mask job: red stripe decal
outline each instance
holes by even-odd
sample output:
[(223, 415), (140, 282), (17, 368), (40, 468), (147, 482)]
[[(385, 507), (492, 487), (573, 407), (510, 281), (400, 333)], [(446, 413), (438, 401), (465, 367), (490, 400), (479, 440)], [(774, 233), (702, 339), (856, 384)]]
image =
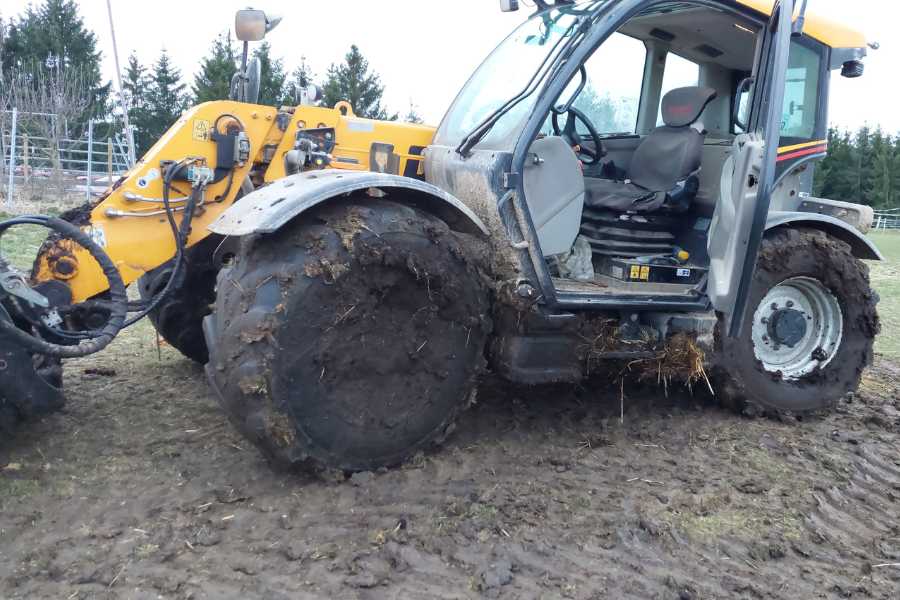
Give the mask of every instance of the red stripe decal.
[(827, 153), (827, 144), (824, 145), (816, 146), (810, 148), (788, 153), (778, 157), (777, 162), (781, 162), (793, 159), (807, 156), (815, 154)]

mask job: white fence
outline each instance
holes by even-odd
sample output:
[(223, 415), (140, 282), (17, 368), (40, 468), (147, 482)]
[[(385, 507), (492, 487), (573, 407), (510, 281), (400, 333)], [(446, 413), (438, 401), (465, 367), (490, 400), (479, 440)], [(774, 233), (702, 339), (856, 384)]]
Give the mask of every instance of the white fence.
[(896, 230), (900, 230), (900, 208), (892, 209), (880, 211), (876, 211), (873, 226), (874, 231)]
[[(92, 194), (99, 194), (130, 167), (126, 142), (121, 134), (114, 137), (95, 139), (95, 130), (99, 128), (91, 120), (84, 128), (84, 134), (78, 139), (61, 138), (57, 139), (26, 133), (22, 114), (14, 110), (3, 113), (3, 129), (0, 133), (0, 148), (2, 152), (0, 187), (5, 193), (6, 203), (9, 207), (16, 197), (17, 188), (21, 191), (36, 184), (58, 182), (62, 185), (62, 193), (83, 193), (88, 200)], [(37, 115), (51, 120), (54, 115)]]

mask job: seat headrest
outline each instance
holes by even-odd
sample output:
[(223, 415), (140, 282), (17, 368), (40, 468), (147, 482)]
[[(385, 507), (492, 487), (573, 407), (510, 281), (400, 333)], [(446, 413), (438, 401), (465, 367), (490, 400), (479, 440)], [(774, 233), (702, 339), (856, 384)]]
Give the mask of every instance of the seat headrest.
[(698, 120), (708, 104), (718, 95), (715, 89), (702, 87), (684, 87), (671, 90), (665, 95), (662, 101), (662, 117), (665, 124), (671, 127), (688, 127)]

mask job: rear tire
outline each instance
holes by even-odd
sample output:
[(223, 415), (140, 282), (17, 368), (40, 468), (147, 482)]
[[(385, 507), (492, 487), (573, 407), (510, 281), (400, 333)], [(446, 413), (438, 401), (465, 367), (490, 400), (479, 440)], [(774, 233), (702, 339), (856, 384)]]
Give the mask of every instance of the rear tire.
[(490, 329), (488, 290), (462, 241), (443, 222), (424, 212), (386, 201), (366, 200), (365, 204), (339, 203), (320, 208), (274, 235), (245, 240), (235, 262), (220, 273), (216, 311), (204, 321), (211, 361), (207, 366), (208, 377), (230, 419), (276, 466), (315, 470), (362, 471), (397, 465), (448, 435), (458, 414), (472, 402), (477, 378), (485, 363), (483, 351)]
[(718, 363), (724, 399), (735, 408), (768, 411), (785, 411), (796, 414), (826, 409), (858, 387), (864, 369), (872, 363), (874, 339), (880, 328), (876, 309), (878, 297), (870, 286), (867, 266), (853, 256), (848, 245), (819, 231), (785, 228), (769, 233), (762, 244), (748, 304), (748, 312), (741, 337), (733, 339), (720, 334)]
[[(187, 358), (204, 365), (208, 360), (208, 352), (203, 333), (203, 319), (212, 312), (212, 306), (215, 301), (215, 286), (219, 268), (213, 259), (214, 252), (223, 239), (219, 236), (211, 235), (185, 251), (185, 264), (182, 280), (149, 316), (152, 323), (163, 339)], [(139, 279), (138, 285), (141, 299), (147, 302), (164, 289), (174, 271), (174, 261), (170, 261), (147, 273)]]

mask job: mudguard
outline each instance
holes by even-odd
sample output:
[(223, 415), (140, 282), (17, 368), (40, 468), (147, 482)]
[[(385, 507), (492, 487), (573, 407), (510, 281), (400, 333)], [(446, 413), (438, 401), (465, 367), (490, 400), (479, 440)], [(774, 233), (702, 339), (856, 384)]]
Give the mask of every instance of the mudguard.
[(766, 225), (766, 232), (782, 226), (803, 227), (821, 230), (849, 244), (853, 254), (857, 258), (865, 260), (884, 260), (884, 257), (877, 247), (864, 235), (855, 228), (843, 221), (831, 216), (806, 212), (782, 211), (773, 211), (769, 213)]
[(445, 221), (451, 229), (464, 233), (488, 235), (487, 228), (477, 215), (458, 199), (439, 188), (418, 179), (374, 172), (348, 171), (334, 169), (305, 172), (283, 178), (246, 196), (227, 210), (208, 227), (212, 232), (226, 236), (239, 236), (275, 232), (299, 215), (326, 201), (355, 193), (371, 191), (370, 195), (381, 197), (418, 208), (432, 214)]

